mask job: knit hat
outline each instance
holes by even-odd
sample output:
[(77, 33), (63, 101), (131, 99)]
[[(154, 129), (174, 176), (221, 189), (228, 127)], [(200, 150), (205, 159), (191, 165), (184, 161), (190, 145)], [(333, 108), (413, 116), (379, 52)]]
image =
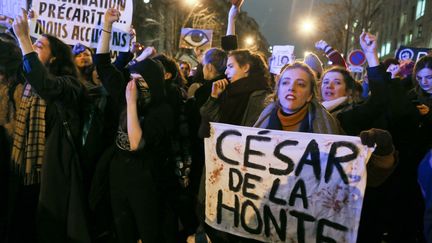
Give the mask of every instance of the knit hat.
[[(147, 58), (144, 60), (136, 63), (128, 67), (130, 73), (140, 74), (144, 79), (148, 85), (152, 98), (152, 103), (159, 103), (163, 100), (165, 96), (164, 85), (164, 70), (162, 64), (158, 61), (154, 60), (150, 58)], [(137, 84), (138, 89), (140, 86), (140, 84)]]
[(20, 68), (22, 61), (22, 56), (19, 47), (14, 43), (10, 41), (7, 41), (0, 39), (0, 73), (2, 73), (9, 77), (16, 75), (19, 68)]
[(309, 66), (312, 70), (316, 72), (318, 78), (322, 76), (321, 75), (323, 72), (323, 65), (318, 56), (313, 53), (309, 53), (304, 57), (304, 61), (303, 62)]

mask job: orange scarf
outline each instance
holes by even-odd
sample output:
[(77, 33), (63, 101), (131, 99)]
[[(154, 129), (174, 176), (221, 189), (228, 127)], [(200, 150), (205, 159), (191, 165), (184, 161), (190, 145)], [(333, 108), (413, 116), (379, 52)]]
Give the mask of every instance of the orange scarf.
[(277, 115), (284, 131), (299, 131), (301, 123), (305, 117), (308, 111), (308, 107), (309, 105), (308, 104), (301, 108), (300, 110), (293, 114), (284, 114), (281, 109), (282, 108), (278, 108)]

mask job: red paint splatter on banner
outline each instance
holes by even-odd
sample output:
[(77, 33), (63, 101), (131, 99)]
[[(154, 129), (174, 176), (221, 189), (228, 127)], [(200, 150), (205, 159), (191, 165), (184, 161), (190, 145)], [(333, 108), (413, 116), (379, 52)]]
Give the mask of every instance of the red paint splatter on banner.
[(349, 192), (346, 188), (339, 185), (336, 188), (332, 189), (328, 188), (322, 189), (322, 196), (321, 193), (317, 193), (317, 195), (322, 197), (323, 201), (323, 202), (322, 206), (326, 208), (331, 209), (336, 212), (339, 213), (349, 202)]
[(223, 164), (218, 168), (217, 168), (210, 173), (210, 177), (209, 179), (210, 183), (214, 184), (219, 180), (221, 173), (221, 172), (223, 169)]

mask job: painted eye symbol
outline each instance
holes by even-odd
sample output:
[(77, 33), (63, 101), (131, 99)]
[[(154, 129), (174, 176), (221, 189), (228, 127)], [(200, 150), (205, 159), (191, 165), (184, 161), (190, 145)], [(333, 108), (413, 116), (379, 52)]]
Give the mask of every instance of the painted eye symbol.
[(192, 30), (188, 32), (187, 32), (183, 38), (186, 43), (194, 47), (200, 47), (204, 45), (209, 42), (209, 39), (205, 32), (204, 32), (200, 30)]

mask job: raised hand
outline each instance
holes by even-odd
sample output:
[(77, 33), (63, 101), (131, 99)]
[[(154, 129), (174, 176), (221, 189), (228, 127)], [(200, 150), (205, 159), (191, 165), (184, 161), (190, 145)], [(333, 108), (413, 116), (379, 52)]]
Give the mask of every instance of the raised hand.
[(125, 93), (127, 104), (131, 104), (136, 103), (136, 102), (138, 98), (137, 89), (136, 84), (134, 79), (132, 79), (132, 80), (128, 82), (126, 89), (126, 93)]
[(360, 134), (361, 142), (369, 147), (373, 147), (376, 143), (376, 147), (375, 149), (374, 154), (382, 156), (391, 154), (394, 150), (391, 134), (388, 131), (380, 129), (373, 128), (371, 129), (366, 131), (362, 131)]
[(376, 36), (369, 33), (363, 31), (359, 38), (362, 49), (365, 54), (369, 67), (375, 67), (380, 65), (377, 52), (377, 38)]
[(131, 25), (129, 31), (129, 35), (131, 40), (135, 38), (136, 36), (136, 31), (133, 26), (134, 25)]
[(218, 98), (220, 94), (224, 91), (229, 83), (230, 82), (226, 79), (220, 79), (222, 80), (215, 81), (212, 85), (212, 89), (211, 96), (214, 98)]
[(328, 45), (329, 46), (327, 42), (323, 40), (319, 40), (319, 41), (315, 43), (315, 45), (316, 49), (320, 50), (325, 51), (325, 49)]
[(16, 16), (16, 17), (12, 25), (14, 32), (18, 40), (25, 38), (29, 38), (29, 30), (27, 13), (23, 8), (22, 11), (21, 15)]
[(105, 13), (104, 17), (105, 25), (107, 25), (107, 24), (112, 26), (112, 24), (116, 21), (118, 21), (120, 17), (120, 13), (117, 9), (111, 8), (109, 8)]
[(239, 10), (242, 5), (244, 1), (245, 0), (231, 0), (232, 5), (235, 5)]
[(360, 36), (360, 44), (362, 48), (365, 53), (376, 53), (377, 47), (377, 36), (371, 34), (367, 32), (362, 32), (362, 34)]
[(236, 5), (232, 5), (231, 7), (228, 15), (229, 19), (233, 19), (237, 16), (240, 11), (238, 7)]

